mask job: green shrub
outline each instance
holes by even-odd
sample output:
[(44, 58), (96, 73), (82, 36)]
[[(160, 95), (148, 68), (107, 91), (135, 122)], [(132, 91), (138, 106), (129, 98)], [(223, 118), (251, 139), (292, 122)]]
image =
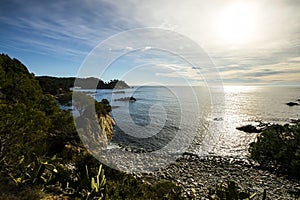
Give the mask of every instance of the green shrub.
[[(46, 78), (42, 85), (49, 89), (49, 94), (43, 94), (41, 88), (33, 74), (30, 74), (26, 68), (21, 62), (1, 53), (0, 58), (0, 169), (0, 200), (11, 191), (17, 199), (21, 196), (15, 194), (28, 193), (22, 197), (29, 199), (37, 199), (41, 190), (73, 198), (86, 198), (103, 197), (107, 199), (180, 199), (181, 188), (171, 182), (161, 182), (154, 184), (145, 183), (129, 174), (114, 170), (103, 165), (104, 171), (99, 167), (100, 163), (88, 153), (81, 148), (79, 152), (72, 154), (71, 158), (59, 159), (55, 155), (63, 156), (63, 152), (67, 144), (73, 145), (76, 150), (80, 147), (80, 142), (74, 125), (74, 121), (69, 112), (60, 109), (53, 95), (61, 94), (68, 86), (70, 79), (64, 85), (48, 82)], [(80, 93), (74, 93), (79, 100), (74, 104), (82, 115), (91, 113), (89, 109), (94, 109), (98, 115), (104, 115), (112, 111), (108, 101), (97, 102), (92, 98)], [(69, 101), (70, 95), (64, 97), (63, 102)], [(116, 79), (111, 83), (117, 83)], [(53, 84), (58, 87), (52, 88)]]
[(300, 170), (300, 125), (272, 125), (266, 129), (257, 137), (257, 141), (250, 144), (250, 148), (249, 149), (251, 157), (252, 158), (260, 163), (264, 167), (271, 169), (277, 169), (279, 172), (284, 173), (294, 178), (299, 179), (300, 175), (299, 168)]
[[(29, 185), (27, 186), (40, 185), (43, 190), (45, 186), (50, 183), (54, 174), (59, 172), (58, 171), (56, 165), (62, 160), (60, 159), (59, 159), (55, 156), (48, 160), (39, 158), (35, 155), (32, 156), (35, 158), (34, 161), (27, 165), (19, 169), (23, 169), (23, 171), (19, 171), (19, 176), (17, 177), (10, 174), (11, 177), (17, 185)], [(22, 157), (19, 162), (19, 165), (23, 165), (25, 163), (24, 161), (25, 157)]]
[(59, 103), (59, 104), (67, 106), (71, 106), (72, 102), (72, 92), (67, 92), (59, 95), (57, 95), (56, 99)]
[(73, 105), (79, 112), (82, 115), (92, 117), (89, 115), (93, 113), (93, 111), (98, 115), (104, 115), (108, 114), (112, 110), (108, 100), (106, 99), (104, 99), (100, 102), (96, 101), (93, 97), (87, 95), (81, 92), (73, 92), (73, 97), (72, 95), (73, 101)]
[[(181, 199), (181, 187), (170, 181), (166, 181), (158, 182), (154, 184), (147, 183), (140, 179), (136, 178), (132, 175), (127, 173), (116, 170), (104, 165), (102, 165), (105, 172), (106, 183), (105, 186), (105, 199), (117, 200), (120, 199)], [(83, 152), (82, 154), (74, 159), (76, 170), (77, 177), (78, 177), (80, 181), (82, 177), (86, 177), (85, 172), (86, 165), (91, 173), (93, 174), (89, 174), (90, 178), (91, 176), (95, 177), (100, 162), (96, 160), (93, 156), (86, 152)], [(90, 182), (81, 180), (82, 184), (89, 187)]]

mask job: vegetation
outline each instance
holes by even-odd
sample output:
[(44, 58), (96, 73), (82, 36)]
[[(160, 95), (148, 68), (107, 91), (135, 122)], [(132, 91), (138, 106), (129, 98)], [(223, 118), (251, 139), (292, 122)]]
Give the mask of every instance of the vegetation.
[(75, 84), (77, 87), (81, 87), (83, 89), (116, 89), (129, 88), (129, 87), (124, 81), (115, 79), (116, 80), (110, 80), (109, 82), (105, 82), (96, 78), (91, 77), (89, 78), (77, 78), (71, 77), (61, 78), (45, 76), (39, 76), (41, 77), (36, 77), (44, 93), (48, 93), (54, 95), (64, 94), (68, 92), (70, 88), (74, 87), (74, 84), (74, 83), (76, 79), (76, 84)]
[(93, 98), (81, 92), (73, 92), (73, 104), (76, 108), (81, 114), (82, 115), (88, 115), (89, 112), (90, 114), (92, 110), (95, 109), (96, 114), (101, 115), (105, 115), (112, 111), (112, 109), (107, 99), (104, 99), (100, 102), (97, 101)]
[(41, 77), (36, 77), (44, 93), (48, 93), (53, 95), (64, 94), (69, 91), (70, 88), (73, 87), (75, 79), (74, 77), (62, 78), (53, 77), (45, 76), (39, 76)]
[[(16, 59), (11, 59), (8, 55), (0, 54), (0, 61), (0, 177), (0, 199), (38, 199), (45, 194), (68, 196), (69, 200), (77, 198), (84, 199), (163, 199), (179, 199), (181, 190), (178, 186), (170, 182), (157, 183), (157, 186), (145, 183), (129, 174), (117, 171), (103, 165), (90, 155), (81, 144), (74, 125), (74, 121), (69, 111), (61, 110), (53, 95), (67, 90), (70, 85), (69, 78), (67, 82), (61, 81), (66, 85), (51, 82), (51, 78), (43, 83), (37, 81), (34, 75), (29, 73), (25, 66)], [(110, 112), (111, 108), (107, 100), (94, 103), (97, 114), (106, 114)], [(82, 112), (91, 108), (85, 107)], [(86, 100), (91, 101), (92, 97)]]
[[(146, 199), (158, 199), (156, 200), (165, 199), (182, 199), (181, 194), (181, 188), (174, 183), (169, 181), (163, 181), (152, 184), (145, 182), (126, 173), (118, 171), (107, 166), (103, 165), (103, 170), (105, 171), (105, 175), (106, 181), (104, 193), (104, 199), (114, 200), (117, 199), (135, 199), (139, 200)], [(89, 168), (93, 169), (94, 174), (92, 176), (96, 177), (96, 170), (99, 164), (97, 160), (89, 154), (85, 153), (78, 157), (77, 156), (76, 167), (79, 173), (85, 172), (85, 167), (87, 164)], [(84, 177), (83, 173), (79, 177)]]
[[(35, 76), (29, 73), (25, 66), (16, 59), (11, 59), (8, 55), (0, 54), (0, 187), (0, 199), (38, 199), (45, 194), (66, 196), (70, 199), (170, 199), (181, 199), (181, 188), (171, 181), (164, 181), (150, 184), (131, 175), (110, 168), (100, 163), (85, 150), (81, 143), (76, 131), (73, 119), (69, 111), (61, 110), (54, 96), (60, 94), (60, 102), (68, 103), (73, 95), (86, 101), (74, 102), (83, 115), (87, 115), (90, 108), (94, 109), (98, 115), (105, 115), (112, 111), (108, 101), (97, 102), (92, 98), (80, 93), (69, 93), (69, 86), (72, 86), (71, 78), (57, 79), (51, 77), (41, 78), (37, 81)], [(261, 165), (270, 169), (275, 169), (279, 172), (284, 173), (299, 180), (300, 158), (300, 124), (296, 125), (273, 125), (265, 129), (258, 137), (256, 142), (252, 143), (249, 150), (252, 158), (258, 161)], [(218, 199), (252, 199), (255, 195), (240, 190), (234, 182), (230, 181), (226, 184), (222, 184), (211, 190), (211, 194)], [(116, 85), (118, 81), (114, 80), (109, 83), (105, 87)]]
[(300, 171), (299, 173), (300, 165), (300, 124), (296, 125), (273, 125), (267, 128), (257, 137), (257, 141), (251, 144), (249, 150), (252, 158), (260, 163), (264, 167), (289, 175), (291, 177), (300, 180)]

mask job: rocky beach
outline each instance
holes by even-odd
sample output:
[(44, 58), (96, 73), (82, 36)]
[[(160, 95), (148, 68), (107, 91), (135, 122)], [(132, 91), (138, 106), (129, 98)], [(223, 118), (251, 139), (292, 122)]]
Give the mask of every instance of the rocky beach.
[(213, 195), (210, 195), (210, 190), (215, 189), (216, 185), (219, 184), (225, 183), (229, 180), (235, 181), (240, 189), (248, 192), (252, 194), (256, 193), (255, 199), (262, 199), (263, 191), (266, 189), (267, 199), (299, 199), (300, 191), (300, 182), (295, 180), (291, 180), (284, 176), (269, 172), (263, 169), (255, 162), (247, 159), (241, 159), (226, 157), (199, 157), (196, 155), (183, 155), (183, 157), (179, 159), (174, 163), (165, 168), (152, 173), (148, 173), (135, 175), (150, 183), (160, 180), (167, 180), (174, 181), (183, 188), (183, 196), (189, 199), (212, 199), (217, 198)]

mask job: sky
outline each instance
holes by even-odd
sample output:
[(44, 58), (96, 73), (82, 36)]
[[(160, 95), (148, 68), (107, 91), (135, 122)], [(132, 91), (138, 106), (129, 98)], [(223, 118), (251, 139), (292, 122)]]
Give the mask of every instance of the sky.
[[(26, 65), (31, 72), (39, 76), (43, 75), (65, 77), (80, 75), (81, 70), (91, 67), (101, 72), (98, 77), (106, 81), (116, 78), (122, 79), (132, 85), (149, 83), (168, 84), (179, 84), (185, 81), (194, 84), (202, 84), (214, 78), (220, 80), (225, 84), (242, 85), (252, 84), (257, 85), (265, 84), (270, 85), (300, 85), (300, 0), (190, 0), (186, 1), (178, 0), (155, 0), (151, 1), (135, 0), (68, 0), (64, 1), (54, 0), (45, 1), (35, 0), (22, 1), (16, 0), (2, 0), (0, 8), (0, 51), (18, 59)], [(86, 72), (85, 76), (94, 76)]]

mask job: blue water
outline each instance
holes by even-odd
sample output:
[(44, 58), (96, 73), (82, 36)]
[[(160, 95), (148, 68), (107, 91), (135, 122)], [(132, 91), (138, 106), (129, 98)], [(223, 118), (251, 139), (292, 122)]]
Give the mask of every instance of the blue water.
[[(111, 146), (121, 146), (125, 148), (140, 149), (150, 152), (163, 148), (174, 141), (176, 141), (175, 147), (186, 146), (188, 151), (201, 155), (239, 156), (243, 157), (248, 155), (248, 145), (256, 139), (256, 134), (245, 133), (237, 130), (236, 127), (248, 124), (256, 124), (260, 121), (283, 124), (289, 122), (290, 119), (299, 118), (300, 106), (290, 107), (284, 104), (291, 101), (295, 101), (300, 98), (300, 87), (274, 87), (252, 86), (226, 86), (222, 89), (211, 89), (204, 87), (175, 87), (143, 86), (117, 90), (97, 90), (93, 97), (99, 101), (104, 98), (108, 99), (113, 107), (112, 115), (118, 125), (114, 129), (114, 134)], [(138, 100), (134, 102), (122, 101), (115, 101), (119, 98), (134, 96)]]

